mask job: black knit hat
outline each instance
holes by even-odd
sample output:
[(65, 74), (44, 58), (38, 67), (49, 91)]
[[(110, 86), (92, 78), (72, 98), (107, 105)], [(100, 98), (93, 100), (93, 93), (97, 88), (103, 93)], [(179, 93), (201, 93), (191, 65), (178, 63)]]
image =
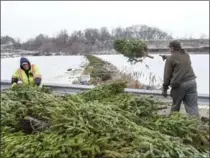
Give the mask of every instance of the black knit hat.
[(169, 43), (169, 47), (178, 48), (176, 49), (181, 49), (181, 43), (178, 41), (176, 40), (174, 40)]

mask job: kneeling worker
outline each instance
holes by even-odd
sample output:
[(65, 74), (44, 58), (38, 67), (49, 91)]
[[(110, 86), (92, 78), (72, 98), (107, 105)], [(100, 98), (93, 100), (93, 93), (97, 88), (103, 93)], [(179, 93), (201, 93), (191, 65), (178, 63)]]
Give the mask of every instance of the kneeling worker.
[(23, 85), (38, 86), (40, 86), (42, 78), (39, 70), (37, 66), (33, 64), (31, 64), (29, 60), (26, 58), (22, 57), (20, 60), (20, 68), (18, 68), (15, 72), (12, 77), (12, 87), (16, 85), (19, 82), (17, 81), (21, 81)]

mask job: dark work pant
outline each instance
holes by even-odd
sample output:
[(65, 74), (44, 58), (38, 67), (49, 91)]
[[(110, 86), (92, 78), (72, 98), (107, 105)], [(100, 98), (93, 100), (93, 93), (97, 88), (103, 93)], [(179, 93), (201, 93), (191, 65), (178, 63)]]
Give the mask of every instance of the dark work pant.
[(179, 87), (173, 88), (171, 90), (171, 96), (173, 100), (173, 104), (171, 110), (171, 112), (178, 111), (180, 111), (181, 103), (183, 102), (185, 106), (185, 109), (188, 114), (193, 115), (199, 116), (198, 107), (198, 103), (197, 101), (198, 97), (197, 88), (197, 84), (195, 80), (190, 80), (192, 81), (183, 82)]

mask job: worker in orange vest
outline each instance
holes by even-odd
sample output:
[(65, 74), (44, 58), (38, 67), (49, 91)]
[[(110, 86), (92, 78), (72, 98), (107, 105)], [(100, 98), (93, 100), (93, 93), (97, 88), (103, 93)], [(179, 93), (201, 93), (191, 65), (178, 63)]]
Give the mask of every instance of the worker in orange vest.
[(42, 78), (41, 74), (40, 73), (39, 68), (35, 65), (30, 63), (30, 62), (27, 58), (23, 57), (20, 60), (20, 68), (18, 68), (15, 72), (12, 77), (12, 87), (16, 85), (19, 82), (17, 81), (21, 81), (23, 85), (38, 86), (40, 86)]

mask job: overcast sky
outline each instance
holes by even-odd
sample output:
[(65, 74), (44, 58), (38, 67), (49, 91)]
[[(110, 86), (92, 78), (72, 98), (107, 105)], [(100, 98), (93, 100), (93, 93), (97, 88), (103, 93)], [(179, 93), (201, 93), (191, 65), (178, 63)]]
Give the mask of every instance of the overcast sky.
[(57, 34), (60, 30), (65, 29), (70, 33), (76, 30), (84, 29), (89, 27), (94, 28), (99, 28), (106, 25), (109, 29), (120, 26), (125, 27), (137, 24), (144, 24), (157, 27), (172, 34), (175, 37), (200, 37), (203, 33), (209, 37), (209, 1), (176, 1), (172, 2), (168, 1), (156, 1), (158, 2), (146, 1), (95, 1), (90, 2), (84, 1), (37, 1), (1, 1), (1, 36), (8, 35), (15, 38), (19, 38), (24, 41), (41, 33), (53, 36)]

